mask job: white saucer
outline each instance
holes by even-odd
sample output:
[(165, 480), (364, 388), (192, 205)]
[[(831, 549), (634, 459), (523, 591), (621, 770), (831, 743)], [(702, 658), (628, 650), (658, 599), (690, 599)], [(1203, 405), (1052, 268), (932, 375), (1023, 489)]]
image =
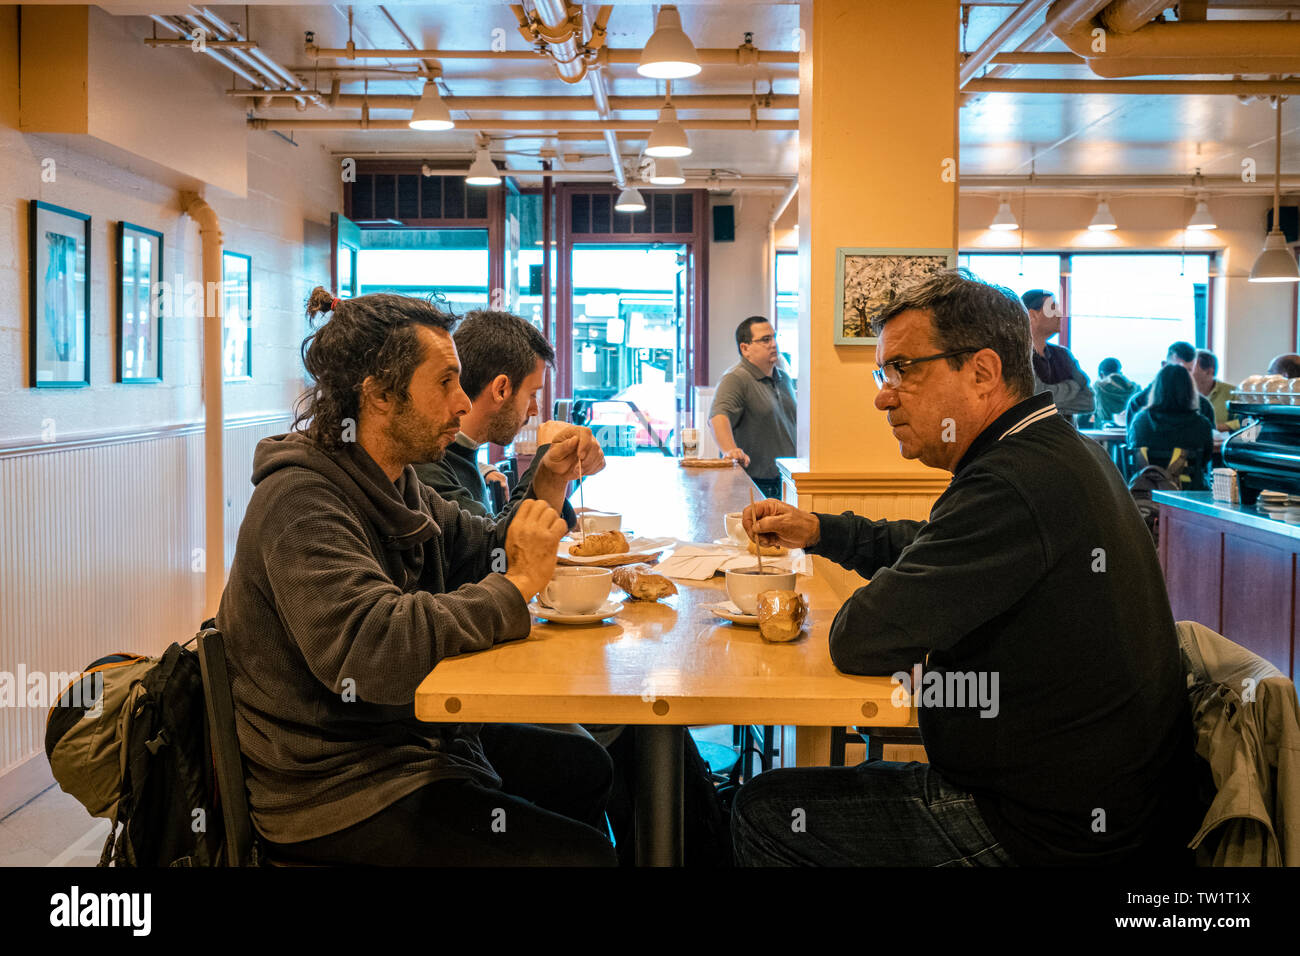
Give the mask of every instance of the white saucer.
[(722, 537), (724, 538), (713, 539), (712, 544), (719, 546), (728, 546), (739, 549), (744, 549), (747, 547), (747, 543), (739, 543), (728, 537)]
[(584, 613), (579, 614), (562, 612), (543, 604), (537, 599), (528, 605), (530, 612), (539, 619), (559, 624), (585, 624), (598, 623), (619, 613), (624, 607), (623, 603), (607, 602), (594, 612)]
[(734, 623), (749, 626), (758, 626), (759, 622), (757, 615), (744, 614), (731, 600), (713, 604), (705, 605), (706, 609), (718, 616)]

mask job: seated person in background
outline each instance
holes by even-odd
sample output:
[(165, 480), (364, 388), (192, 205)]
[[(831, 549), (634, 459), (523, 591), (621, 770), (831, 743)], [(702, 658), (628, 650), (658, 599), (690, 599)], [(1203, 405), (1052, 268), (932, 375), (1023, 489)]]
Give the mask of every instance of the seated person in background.
[[(439, 459), (414, 465), (417, 476), (445, 499), (478, 516), (496, 516), (485, 477), (477, 463), (478, 448), (485, 443), (508, 446), (525, 423), (538, 413), (537, 398), (554, 357), (554, 351), (538, 328), (517, 315), (493, 311), (470, 311), (457, 327), (453, 339), (461, 364), (461, 385), (471, 399), (471, 409), (462, 417), (456, 438)], [(578, 433), (578, 426), (549, 421), (538, 428), (538, 450), (528, 470), (518, 480), (505, 513), (528, 495), (535, 473), (554, 439)], [(561, 514), (571, 529), (577, 526), (572, 507), (565, 500)]]
[(1096, 402), (1096, 413), (1095, 424), (1099, 426), (1114, 419), (1117, 414), (1124, 412), (1128, 402), (1140, 389), (1137, 384), (1123, 375), (1121, 371), (1121, 364), (1117, 358), (1107, 357), (1098, 366), (1098, 379), (1093, 386)]
[(413, 715), (416, 687), (442, 659), (528, 636), (531, 624), (527, 603), (551, 577), (564, 526), (556, 511), (570, 479), (603, 468), (601, 448), (585, 430), (549, 447), (529, 493), (504, 523), (473, 516), (421, 485), (409, 464), (439, 458), (471, 405), (461, 386), (450, 316), (424, 300), (384, 293), (338, 301), (318, 286), (308, 301), (308, 316), (332, 314), (305, 342), (304, 363), (314, 382), (299, 404), (294, 432), (260, 441), (255, 452), (250, 500), (216, 621), (228, 644), (237, 731), (247, 767), (252, 822), (278, 855), (304, 862), (407, 865), (478, 864), (612, 864), (616, 858), (603, 829), (612, 772), (608, 754), (589, 738), (534, 727), (421, 722)]
[(1214, 410), (1214, 427), (1220, 431), (1234, 431), (1241, 427), (1237, 419), (1230, 419), (1227, 407), (1235, 388), (1229, 383), (1217, 380), (1218, 359), (1215, 353), (1202, 349), (1196, 352), (1196, 362), (1191, 373), (1198, 393), (1209, 400)]
[(805, 548), (871, 579), (842, 605), (830, 629), (830, 657), (847, 674), (894, 675), (897, 706), (916, 705), (930, 763), (870, 761), (856, 767), (771, 770), (742, 787), (732, 811), (737, 861), (749, 864), (902, 865), (1112, 864), (1180, 858), (1199, 821), (1188, 775), (1193, 767), (1192, 727), (1176, 632), (1157, 556), (1129, 492), (1106, 453), (1057, 414), (1049, 395), (1033, 393), (1028, 322), (1013, 292), (975, 280), (965, 270), (944, 272), (903, 289), (877, 320), (877, 409), (886, 413), (903, 455), (954, 474), (926, 522), (808, 513), (769, 499), (746, 508), (743, 526), (762, 543)]
[(1128, 421), (1128, 445), (1134, 449), (1146, 448), (1148, 462), (1163, 467), (1168, 465), (1174, 448), (1180, 449), (1198, 462), (1196, 468), (1183, 472), (1191, 478), (1189, 490), (1205, 490), (1205, 468), (1209, 466), (1213, 455), (1212, 425), (1198, 410), (1196, 389), (1190, 373), (1179, 364), (1170, 364), (1161, 369), (1151, 387), (1151, 399), (1149, 404)]
[[(1196, 365), (1196, 349), (1189, 343), (1180, 341), (1170, 345), (1165, 359), (1161, 364), (1162, 368), (1173, 364), (1180, 365), (1191, 373)], [(1126, 423), (1131, 423), (1136, 415), (1149, 401), (1154, 381), (1131, 398), (1127, 407)], [(1199, 396), (1197, 406), (1200, 413), (1213, 425), (1215, 418), (1214, 409), (1209, 400), (1203, 396)]]
[(1075, 415), (1092, 413), (1094, 406), (1094, 398), (1088, 379), (1069, 350), (1059, 345), (1049, 344), (1047, 340), (1060, 332), (1062, 316), (1055, 296), (1045, 290), (1035, 289), (1024, 293), (1021, 299), (1028, 313), (1032, 346), (1032, 367), (1036, 393), (1044, 391), (1049, 392), (1058, 411), (1072, 421)]
[(1293, 353), (1285, 353), (1274, 357), (1267, 368), (1267, 375), (1282, 375), (1289, 379), (1300, 377), (1300, 355)]

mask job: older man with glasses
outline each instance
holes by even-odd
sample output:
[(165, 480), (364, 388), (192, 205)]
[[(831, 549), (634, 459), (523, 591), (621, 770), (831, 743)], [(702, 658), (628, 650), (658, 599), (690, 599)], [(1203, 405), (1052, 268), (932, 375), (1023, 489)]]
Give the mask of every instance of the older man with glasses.
[(948, 271), (905, 290), (878, 319), (876, 408), (885, 413), (903, 455), (954, 474), (925, 523), (807, 513), (771, 499), (745, 509), (744, 527), (762, 543), (805, 548), (871, 579), (841, 607), (830, 630), (830, 656), (847, 673), (894, 676), (896, 706), (916, 706), (930, 763), (867, 762), (856, 767), (776, 770), (761, 775), (740, 791), (732, 814), (737, 860), (751, 864), (918, 865), (1090, 864), (1179, 859), (1198, 822), (1191, 797), (1191, 723), (1172, 615), (1151, 539), (1122, 480), (1099, 446), (1083, 438), (1056, 411), (1050, 394), (1034, 394), (1029, 320), (1013, 292)]
[(763, 316), (751, 316), (740, 323), (736, 331), (736, 341), (741, 361), (727, 372), (718, 385), (710, 412), (710, 423), (723, 454), (739, 461), (761, 492), (768, 497), (780, 497), (780, 479), (775, 459), (796, 454), (796, 402), (792, 379), (779, 365), (779, 352), (773, 327)]

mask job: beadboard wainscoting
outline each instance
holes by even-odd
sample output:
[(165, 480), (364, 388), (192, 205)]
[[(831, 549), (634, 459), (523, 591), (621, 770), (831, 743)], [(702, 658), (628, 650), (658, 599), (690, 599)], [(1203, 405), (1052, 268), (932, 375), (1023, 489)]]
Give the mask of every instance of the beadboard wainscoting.
[[(21, 674), (30, 675), (21, 686), (12, 684), (16, 706), (0, 705), (0, 817), (51, 783), (43, 752), (47, 706), (27, 706), (31, 674), (78, 673), (94, 659), (119, 650), (157, 655), (173, 641), (189, 639), (200, 624), (204, 599), (203, 434), (200, 422), (144, 431), (75, 437), (44, 444), (0, 446), (0, 670), (16, 682)], [(252, 488), (250, 480), (253, 450), (261, 438), (288, 430), (289, 415), (276, 413), (227, 420), (224, 443), (224, 489), (227, 568)]]

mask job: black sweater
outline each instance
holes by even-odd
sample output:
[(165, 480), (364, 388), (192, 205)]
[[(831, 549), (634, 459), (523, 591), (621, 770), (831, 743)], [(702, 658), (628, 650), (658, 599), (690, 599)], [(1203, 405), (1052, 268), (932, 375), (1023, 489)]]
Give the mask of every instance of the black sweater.
[(1191, 725), (1174, 624), (1152, 541), (1119, 474), (1098, 445), (1082, 438), (1056, 411), (1048, 396), (1040, 395), (1014, 406), (978, 436), (957, 466), (953, 481), (934, 505), (929, 522), (872, 521), (852, 515), (821, 515), (821, 540), (812, 550), (872, 579), (839, 610), (830, 633), (831, 658), (846, 673), (882, 675), (910, 672), (918, 662), (947, 681), (961, 674), (997, 676), (996, 713), (983, 717), (978, 706), (922, 706), (918, 715), (931, 764), (951, 783), (972, 792), (989, 828), (1019, 863), (1109, 863), (1167, 852), (1192, 834), (1179, 832), (1191, 812), (1185, 800), (1192, 757)]
[[(519, 478), (507, 504), (500, 512), (493, 512), (491, 495), (476, 461), (477, 451), (454, 441), (447, 449), (442, 458), (436, 461), (413, 465), (418, 478), (446, 500), (477, 516), (501, 517), (509, 513), (521, 501), (530, 494), (535, 473), (550, 446), (546, 444), (538, 448), (528, 469)], [(571, 529), (576, 527), (576, 516), (567, 499), (562, 505), (561, 516)]]

